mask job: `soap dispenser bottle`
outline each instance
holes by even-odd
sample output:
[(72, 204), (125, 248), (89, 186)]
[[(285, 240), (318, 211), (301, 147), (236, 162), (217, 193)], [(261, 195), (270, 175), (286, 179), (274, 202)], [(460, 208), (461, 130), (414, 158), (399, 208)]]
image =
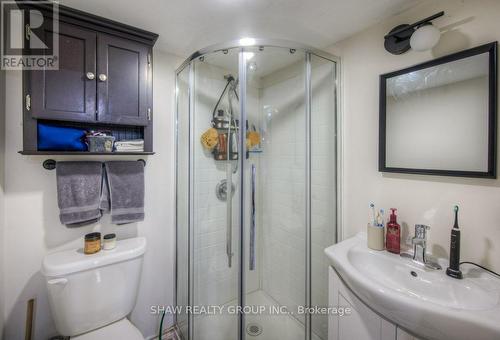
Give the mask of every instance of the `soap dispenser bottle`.
[(400, 254), (400, 242), (401, 228), (397, 221), (396, 208), (390, 208), (391, 212), (389, 222), (387, 223), (386, 238), (386, 248), (390, 253)]

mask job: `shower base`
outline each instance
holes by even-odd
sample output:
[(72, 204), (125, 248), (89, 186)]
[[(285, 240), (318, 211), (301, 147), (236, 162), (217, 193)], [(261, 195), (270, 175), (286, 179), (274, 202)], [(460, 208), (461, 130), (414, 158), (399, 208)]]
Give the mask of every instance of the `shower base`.
[[(305, 336), (305, 330), (303, 324), (293, 317), (288, 315), (271, 315), (263, 314), (259, 315), (245, 315), (245, 325), (246, 340), (274, 340), (278, 339), (297, 340), (304, 340)], [(218, 315), (216, 316), (199, 316), (195, 318), (195, 340), (233, 340), (237, 338), (237, 319), (236, 315)], [(280, 306), (267, 294), (261, 290), (257, 290), (247, 295), (246, 300), (247, 305), (262, 306)], [(313, 333), (312, 340), (320, 340), (322, 339)], [(235, 305), (237, 301), (232, 301), (226, 305)]]

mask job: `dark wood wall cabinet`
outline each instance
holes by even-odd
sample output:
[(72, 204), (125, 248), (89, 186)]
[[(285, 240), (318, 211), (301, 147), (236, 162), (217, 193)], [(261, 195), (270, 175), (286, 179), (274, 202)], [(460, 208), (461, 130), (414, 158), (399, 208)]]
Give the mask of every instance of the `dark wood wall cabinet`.
[[(24, 137), (23, 154), (48, 154), (38, 149), (38, 124), (47, 124), (116, 132), (116, 140), (132, 137), (145, 140), (144, 153), (152, 153), (153, 110), (152, 95), (152, 49), (159, 35), (63, 6), (59, 6), (59, 34), (59, 70), (23, 70), (24, 109), (23, 126)], [(49, 8), (42, 4), (30, 4), (46, 17), (41, 28), (42, 33), (37, 32), (37, 36), (48, 42), (53, 40), (53, 17)], [(30, 40), (30, 34), (26, 34), (26, 40)]]

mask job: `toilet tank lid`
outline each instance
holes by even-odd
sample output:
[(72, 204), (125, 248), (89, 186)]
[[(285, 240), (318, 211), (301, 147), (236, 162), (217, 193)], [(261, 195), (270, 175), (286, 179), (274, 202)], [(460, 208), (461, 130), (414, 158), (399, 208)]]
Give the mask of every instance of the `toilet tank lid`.
[(45, 256), (42, 265), (42, 273), (49, 277), (60, 276), (92, 269), (136, 258), (141, 256), (145, 253), (146, 247), (146, 239), (141, 237), (127, 239), (116, 241), (116, 247), (111, 250), (102, 250), (97, 253), (89, 255), (85, 255), (82, 248), (62, 251), (52, 253)]

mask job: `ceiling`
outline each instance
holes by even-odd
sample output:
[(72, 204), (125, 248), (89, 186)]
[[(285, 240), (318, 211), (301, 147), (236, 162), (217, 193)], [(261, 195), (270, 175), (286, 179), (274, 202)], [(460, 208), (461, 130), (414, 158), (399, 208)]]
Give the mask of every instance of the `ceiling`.
[(197, 50), (212, 44), (238, 39), (244, 37), (286, 39), (310, 45), (319, 48), (324, 48), (344, 38), (417, 4), (421, 0), (139, 0), (61, 0), (62, 4), (134, 26), (160, 34), (157, 46), (161, 49), (185, 57)]

